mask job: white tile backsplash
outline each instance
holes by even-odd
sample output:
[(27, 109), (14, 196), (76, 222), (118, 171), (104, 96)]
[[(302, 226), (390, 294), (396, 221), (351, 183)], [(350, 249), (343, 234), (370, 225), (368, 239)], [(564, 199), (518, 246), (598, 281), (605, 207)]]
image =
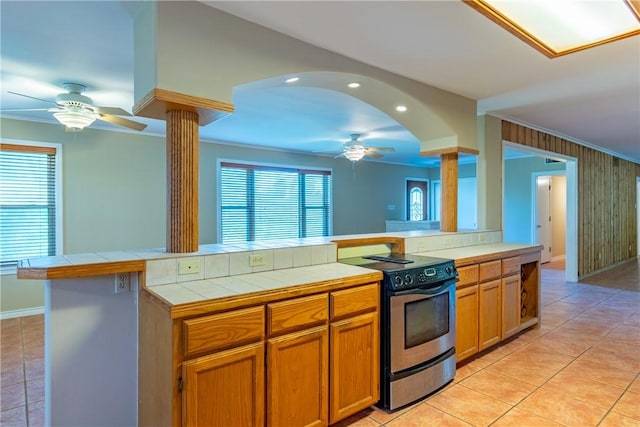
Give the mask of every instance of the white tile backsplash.
[(324, 245), (326, 246), (327, 256), (327, 263), (332, 263), (337, 262), (337, 246), (334, 244), (330, 244), (328, 245)]
[(319, 245), (317, 246), (311, 246), (311, 265), (326, 264), (327, 262), (327, 250), (326, 245)]
[(221, 254), (209, 255), (204, 257), (204, 279), (228, 276), (229, 275), (230, 255), (225, 253), (226, 254)]
[(229, 254), (229, 274), (232, 275), (247, 274), (251, 272), (251, 267), (249, 267), (249, 258), (250, 252), (238, 252)]
[(146, 286), (155, 286), (176, 283), (177, 279), (177, 262), (175, 258), (169, 258), (171, 259), (149, 260), (146, 264)]
[(293, 253), (294, 249), (289, 247), (285, 248), (274, 249), (273, 254), (274, 254), (273, 261), (273, 266), (274, 270), (280, 269), (284, 269), (293, 267)]
[(293, 267), (298, 267), (307, 266), (311, 265), (312, 257), (312, 251), (311, 246), (304, 246), (300, 247), (294, 248), (293, 257)]

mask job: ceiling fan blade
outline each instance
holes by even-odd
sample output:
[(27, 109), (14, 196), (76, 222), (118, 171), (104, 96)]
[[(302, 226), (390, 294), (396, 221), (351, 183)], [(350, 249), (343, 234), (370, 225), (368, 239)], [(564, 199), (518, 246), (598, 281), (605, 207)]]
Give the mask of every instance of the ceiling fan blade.
[(49, 108), (39, 108), (35, 109), (4, 109), (0, 110), (0, 113), (11, 112), (16, 112), (35, 111), (47, 111), (52, 110)]
[(112, 123), (118, 125), (129, 128), (134, 130), (141, 131), (147, 127), (147, 125), (142, 123), (137, 122), (112, 115), (106, 114), (101, 113), (98, 118), (98, 119)]
[(378, 159), (383, 157), (384, 156), (380, 154), (375, 152), (376, 151), (366, 151), (365, 156), (367, 156), (373, 158)]
[(93, 107), (97, 110), (97, 113), (118, 116), (132, 116), (132, 114), (131, 114), (125, 110), (117, 107), (112, 107), (97, 106)]
[(9, 91), (7, 92), (16, 95), (33, 99), (45, 102), (50, 103), (57, 105), (56, 102), (50, 100), (46, 100), (44, 99), (31, 96), (15, 92), (11, 91)]
[(395, 152), (395, 149), (391, 147), (368, 147), (365, 149), (369, 150), (378, 151)]

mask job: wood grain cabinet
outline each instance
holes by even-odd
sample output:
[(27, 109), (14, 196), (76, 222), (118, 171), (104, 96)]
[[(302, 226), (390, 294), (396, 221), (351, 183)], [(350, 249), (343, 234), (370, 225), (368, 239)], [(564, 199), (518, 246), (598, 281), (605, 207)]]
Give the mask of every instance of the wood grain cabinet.
[(281, 292), (260, 304), (211, 313), (199, 313), (200, 306), (194, 304), (193, 315), (187, 318), (171, 318), (165, 305), (150, 294), (142, 293), (140, 315), (141, 334), (139, 347), (141, 362), (139, 368), (139, 426), (230, 427), (243, 426), (296, 427), (325, 426), (339, 421), (377, 402), (379, 397), (379, 283), (353, 282), (333, 290), (293, 297), (288, 292)]
[(501, 315), (502, 319), (501, 323), (502, 327), (501, 334), (501, 339), (505, 339), (517, 333), (520, 329), (520, 313), (521, 309), (520, 300), (520, 274), (505, 277), (501, 279)]
[(540, 255), (538, 251), (515, 256), (489, 260), (464, 266), (458, 268), (459, 276), (456, 293), (456, 345), (457, 361), (459, 362), (512, 336), (525, 329), (538, 323), (540, 300), (540, 278), (539, 271)]
[(329, 422), (333, 424), (355, 413), (376, 403), (379, 399), (379, 318), (378, 314), (379, 300), (379, 290), (376, 284), (341, 291), (331, 292), (330, 297), (331, 303), (330, 348), (330, 409)]
[(202, 357), (183, 363), (184, 398), (183, 425), (187, 427), (209, 426), (214, 427), (225, 427), (229, 426), (248, 427), (264, 425), (264, 344), (258, 343)]
[(479, 351), (483, 350), (496, 344), (501, 341), (501, 280), (497, 279), (488, 282), (479, 284)]
[(462, 267), (458, 269), (459, 279), (456, 292), (456, 351), (457, 361), (463, 360), (471, 356), (479, 351), (478, 344), (478, 321), (479, 317), (478, 312), (478, 264)]
[(329, 309), (328, 304), (328, 295), (326, 293), (307, 297), (303, 297), (267, 305), (269, 338), (267, 344), (267, 427), (283, 427), (294, 426), (307, 427), (326, 426), (328, 418), (329, 341), (328, 330)]

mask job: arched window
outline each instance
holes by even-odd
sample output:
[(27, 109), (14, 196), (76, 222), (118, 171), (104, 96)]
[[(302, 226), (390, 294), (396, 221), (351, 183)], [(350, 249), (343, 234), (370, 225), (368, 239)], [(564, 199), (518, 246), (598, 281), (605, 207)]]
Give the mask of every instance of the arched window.
[(423, 219), (424, 201), (423, 190), (418, 187), (413, 187), (410, 191), (410, 221), (418, 221)]
[(427, 201), (428, 201), (427, 197), (428, 181), (407, 180), (407, 191), (406, 196), (407, 204), (406, 219), (410, 221), (418, 221), (427, 220), (427, 214), (428, 210)]

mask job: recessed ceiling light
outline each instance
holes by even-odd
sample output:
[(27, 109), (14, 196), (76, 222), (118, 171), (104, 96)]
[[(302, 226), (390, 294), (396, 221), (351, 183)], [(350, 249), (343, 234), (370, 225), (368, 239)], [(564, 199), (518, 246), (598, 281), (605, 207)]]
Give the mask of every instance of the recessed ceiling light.
[(396, 111), (401, 112), (405, 112), (407, 111), (407, 107), (404, 105), (399, 105), (395, 107)]
[(297, 77), (294, 77), (290, 78), (284, 81), (287, 83), (292, 83), (296, 82), (301, 78)]
[(567, 0), (538, 0), (516, 1), (486, 0), (464, 0), (467, 4), (547, 56), (552, 58), (640, 34), (640, 6), (636, 0), (585, 1)]
[(353, 83), (349, 83), (348, 86), (350, 88), (356, 88), (360, 87), (360, 83), (356, 82), (351, 82)]

